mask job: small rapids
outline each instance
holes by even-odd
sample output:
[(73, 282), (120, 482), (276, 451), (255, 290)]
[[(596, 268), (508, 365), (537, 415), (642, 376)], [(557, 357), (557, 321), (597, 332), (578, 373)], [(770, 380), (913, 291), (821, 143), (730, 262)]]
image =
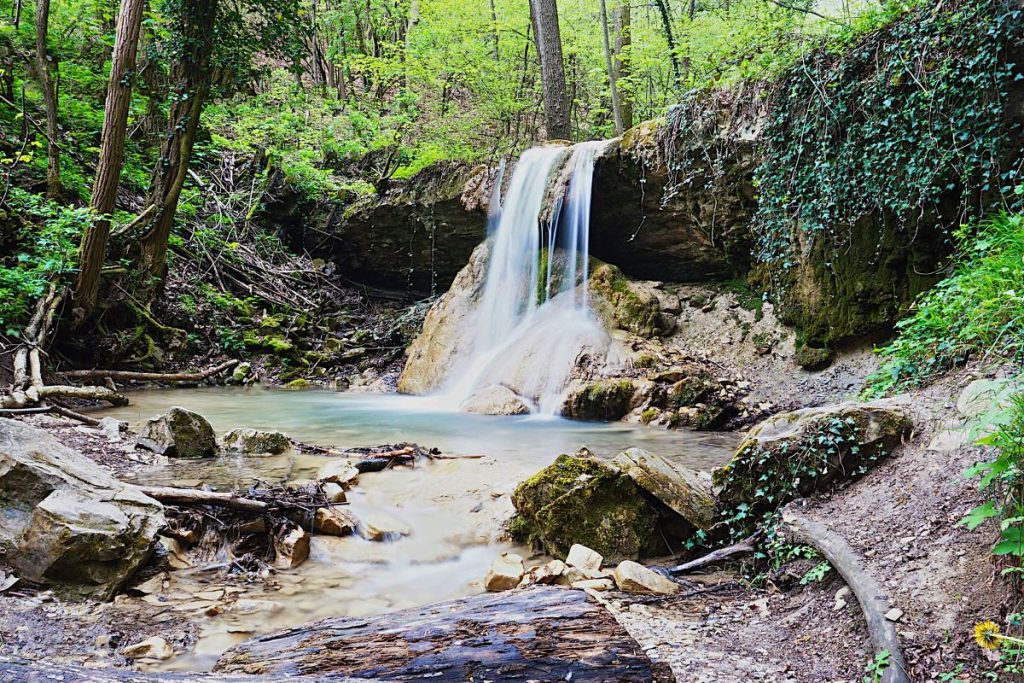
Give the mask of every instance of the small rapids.
[[(451, 367), (440, 401), (457, 408), (480, 391), (495, 386), (506, 387), (530, 404), (532, 412), (553, 417), (560, 412), (563, 395), (580, 361), (601, 362), (608, 356), (612, 339), (590, 308), (587, 284), (589, 276), (589, 229), (593, 174), (596, 159), (608, 143), (597, 140), (567, 147), (541, 147), (525, 151), (514, 170), (505, 200), (497, 212), (482, 297), (463, 330), (459, 348), (466, 349)], [(548, 202), (554, 202), (551, 220), (542, 219)], [(563, 196), (563, 180), (568, 180)]]

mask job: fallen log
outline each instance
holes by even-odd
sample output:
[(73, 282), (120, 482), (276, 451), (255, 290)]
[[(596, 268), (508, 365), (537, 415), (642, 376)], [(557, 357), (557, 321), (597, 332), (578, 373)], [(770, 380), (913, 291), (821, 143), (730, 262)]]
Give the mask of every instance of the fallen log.
[[(126, 668), (102, 668), (50, 663), (42, 659), (30, 660), (14, 657), (0, 656), (0, 683), (53, 683), (57, 681), (72, 683), (155, 683), (178, 682), (227, 683), (251, 683), (254, 678), (247, 676), (220, 675), (201, 673), (173, 672), (141, 672)], [(299, 683), (311, 682), (317, 679), (309, 677), (297, 677), (289, 680)], [(353, 679), (332, 679), (332, 683), (354, 683)], [(359, 679), (358, 683), (375, 683), (364, 679)]]
[(366, 618), (333, 618), (251, 639), (226, 651), (214, 668), (214, 673), (257, 674), (269, 680), (282, 680), (293, 676), (314, 675), (323, 680), (349, 676), (360, 679), (429, 680), (435, 683), (462, 683), (466, 681), (567, 681), (592, 683), (614, 681), (622, 683), (674, 681), (666, 665), (655, 666), (606, 609), (588, 600), (585, 592), (563, 588), (543, 587), (478, 596)]
[(163, 503), (179, 505), (211, 505), (249, 512), (264, 512), (269, 508), (268, 504), (262, 501), (238, 496), (231, 493), (184, 488), (140, 486), (140, 490), (145, 494)]
[(87, 386), (83, 387), (64, 385), (31, 386), (27, 391), (14, 391), (10, 394), (0, 397), (0, 408), (9, 409), (16, 409), (29, 407), (44, 399), (56, 399), (69, 398), (85, 400), (100, 400), (108, 402), (116, 406), (128, 405), (128, 399), (121, 394), (106, 387)]
[(782, 515), (783, 526), (789, 540), (808, 545), (816, 549), (839, 573), (857, 598), (865, 618), (871, 640), (876, 652), (888, 651), (890, 665), (881, 676), (880, 683), (910, 683), (906, 663), (900, 647), (894, 623), (884, 617), (891, 607), (886, 591), (865, 569), (857, 554), (843, 538), (820, 523), (810, 520), (787, 506)]
[(239, 360), (231, 360), (199, 372), (166, 373), (111, 370), (74, 370), (63, 373), (70, 378), (88, 380), (103, 380), (110, 379), (116, 381), (134, 381), (183, 382), (197, 382), (222, 373), (233, 368), (239, 364)]
[(669, 572), (674, 575), (688, 573), (727, 560), (753, 553), (755, 549), (755, 543), (758, 536), (755, 534), (734, 545), (719, 549), (691, 561), (670, 568)]

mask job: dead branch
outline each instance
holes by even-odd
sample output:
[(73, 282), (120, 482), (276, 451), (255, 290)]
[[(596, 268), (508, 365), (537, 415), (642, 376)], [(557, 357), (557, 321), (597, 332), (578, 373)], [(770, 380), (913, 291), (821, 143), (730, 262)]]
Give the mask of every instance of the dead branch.
[(699, 558), (676, 566), (668, 570), (673, 574), (682, 574), (694, 571), (733, 558), (749, 554), (754, 552), (757, 535), (755, 534), (734, 545), (718, 549)]
[(110, 379), (116, 381), (197, 382), (222, 373), (233, 368), (239, 364), (239, 360), (231, 360), (199, 372), (166, 373), (125, 371), (115, 370), (75, 370), (64, 373), (67, 377), (85, 380), (103, 380)]
[(231, 493), (210, 491), (195, 489), (168, 487), (139, 487), (143, 493), (163, 503), (179, 505), (211, 505), (249, 512), (265, 512), (268, 508), (268, 503), (250, 498), (240, 497)]

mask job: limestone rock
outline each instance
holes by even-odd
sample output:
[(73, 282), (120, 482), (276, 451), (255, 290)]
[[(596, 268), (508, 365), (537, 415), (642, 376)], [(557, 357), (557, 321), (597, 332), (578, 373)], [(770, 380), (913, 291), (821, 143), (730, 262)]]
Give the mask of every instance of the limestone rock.
[(587, 383), (571, 391), (564, 401), (562, 414), (573, 419), (582, 420), (615, 421), (623, 417), (633, 408), (636, 389), (633, 382), (628, 379), (605, 379)]
[(710, 473), (697, 471), (677, 466), (662, 456), (634, 447), (618, 455), (612, 462), (629, 476), (642, 488), (699, 529), (708, 530), (714, 524), (716, 516), (716, 504), (712, 491)]
[(518, 586), (524, 575), (525, 571), (522, 556), (510, 553), (504, 553), (493, 561), (484, 580), (484, 586), (487, 591), (493, 592), (510, 590)]
[(518, 486), (511, 499), (519, 515), (512, 521), (511, 530), (516, 539), (541, 545), (549, 555), (565, 557), (575, 543), (584, 544), (612, 561), (656, 554), (665, 550), (664, 541), (658, 528), (660, 516), (633, 481), (614, 467), (595, 458), (562, 454), (551, 465)]
[(158, 636), (154, 636), (125, 647), (122, 649), (121, 654), (128, 659), (150, 659), (165, 660), (170, 658), (174, 653), (173, 647), (163, 638)]
[(235, 428), (223, 436), (222, 443), (225, 450), (246, 454), (281, 454), (289, 448), (290, 442), (288, 436), (278, 431), (265, 431), (248, 428)]
[(592, 298), (592, 306), (599, 316), (612, 328), (618, 328), (645, 338), (657, 336), (665, 332), (667, 328), (666, 322), (661, 313), (661, 304), (653, 288), (649, 284), (628, 280), (617, 267), (609, 264), (602, 264), (593, 269), (588, 285)]
[(638, 563), (631, 561), (622, 561), (614, 571), (614, 580), (619, 589), (627, 592), (660, 595), (671, 595), (679, 591), (679, 585), (654, 571)]
[(527, 571), (519, 585), (537, 584), (542, 585), (548, 585), (559, 582), (564, 578), (568, 570), (566, 564), (559, 560), (553, 560), (545, 564), (535, 567)]
[(613, 580), (606, 578), (601, 578), (597, 579), (586, 579), (572, 582), (570, 586), (575, 589), (588, 590), (592, 590), (601, 592), (611, 590), (614, 586)]
[(0, 419), (0, 553), (22, 579), (53, 586), (67, 595), (109, 599), (150, 556), (159, 531), (165, 524), (162, 506), (133, 487), (116, 480), (90, 460), (64, 446), (46, 432), (16, 421)]
[(579, 544), (574, 544), (570, 549), (565, 562), (567, 566), (586, 571), (592, 571), (596, 572), (600, 570), (604, 559), (602, 555), (583, 545)]
[(207, 420), (198, 414), (180, 407), (173, 407), (166, 414), (152, 417), (143, 425), (138, 437), (138, 446), (168, 457), (187, 458), (199, 458), (213, 456), (217, 451), (216, 437), (213, 428)]
[(357, 527), (359, 522), (353, 515), (338, 507), (318, 508), (315, 513), (313, 527), (315, 531), (328, 535), (339, 536), (345, 536), (353, 533)]
[(489, 415), (521, 415), (531, 413), (530, 409), (525, 401), (509, 388), (499, 385), (495, 385), (476, 392), (460, 406), (461, 410), (468, 412)]
[(328, 501), (332, 503), (343, 503), (347, 502), (347, 497), (344, 488), (339, 484), (332, 482), (326, 482), (321, 484), (320, 489)]
[(382, 511), (376, 510), (372, 511), (361, 511), (356, 531), (362, 537), (367, 540), (378, 542), (394, 540), (400, 537), (409, 535), (413, 532), (405, 523)]
[(275, 558), (273, 565), (279, 569), (290, 569), (298, 566), (304, 562), (309, 556), (310, 545), (309, 534), (296, 524), (285, 529), (275, 536), (274, 543)]
[(338, 484), (344, 486), (356, 481), (360, 473), (356, 467), (346, 460), (337, 460), (328, 463), (321, 467), (320, 471), (318, 472), (317, 479), (321, 482)]

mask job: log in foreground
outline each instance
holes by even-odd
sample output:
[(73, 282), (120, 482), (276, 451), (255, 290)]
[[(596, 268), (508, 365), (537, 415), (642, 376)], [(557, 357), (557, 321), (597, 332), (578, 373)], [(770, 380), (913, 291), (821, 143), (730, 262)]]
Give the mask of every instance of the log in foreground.
[(403, 681), (424, 679), (437, 683), (476, 681), (527, 681), (620, 682), (624, 683), (673, 681), (670, 671), (664, 665), (656, 666), (610, 614), (581, 591), (550, 587), (483, 595), (367, 618), (333, 618), (255, 638), (226, 651), (213, 670), (218, 673), (258, 675), (276, 681), (292, 676), (348, 677)]
[(894, 623), (884, 617), (891, 607), (886, 591), (864, 568), (857, 554), (843, 538), (820, 523), (810, 520), (788, 507), (783, 512), (783, 526), (790, 540), (812, 546), (826, 558), (842, 577), (856, 597), (862, 609), (875, 652), (888, 651), (890, 665), (881, 676), (880, 683), (910, 683), (906, 663), (901, 651)]

